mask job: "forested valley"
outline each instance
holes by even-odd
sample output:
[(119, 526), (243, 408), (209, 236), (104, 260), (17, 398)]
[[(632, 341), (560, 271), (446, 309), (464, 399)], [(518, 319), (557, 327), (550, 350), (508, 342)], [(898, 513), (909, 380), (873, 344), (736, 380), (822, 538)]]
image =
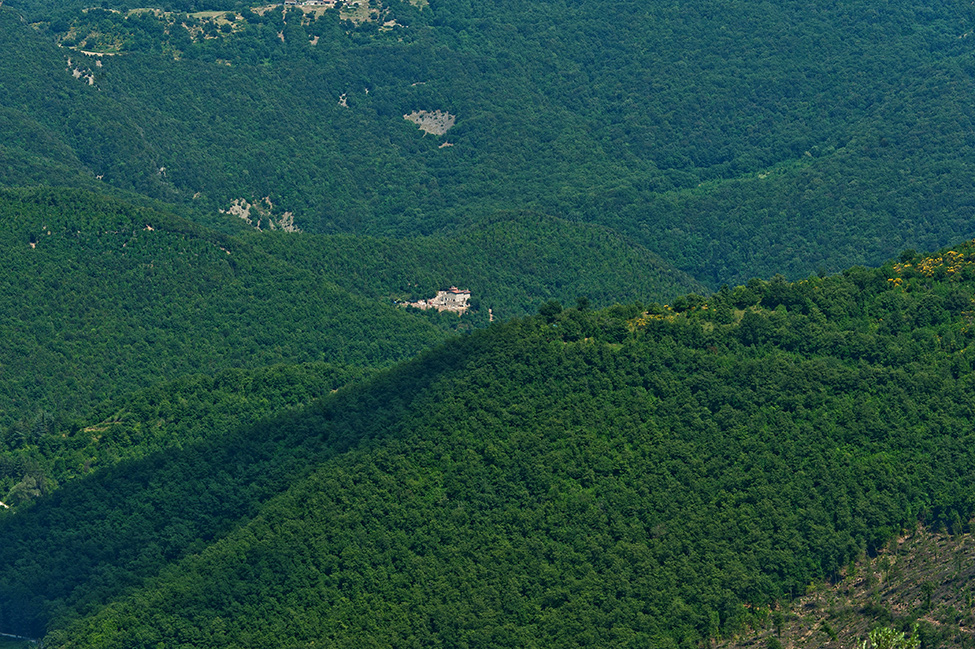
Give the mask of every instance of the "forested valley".
[[(50, 0), (8, 0), (0, 12), (0, 42), (5, 52), (0, 179), (7, 184), (43, 183), (131, 191), (211, 216), (242, 199), (254, 210), (265, 209), (264, 229), (286, 217), (303, 231), (402, 237), (449, 233), (500, 211), (530, 209), (567, 220), (607, 225), (713, 289), (779, 273), (796, 280), (820, 269), (833, 273), (855, 264), (877, 265), (906, 248), (933, 250), (971, 235), (972, 93), (972, 6), (951, 0), (930, 3), (850, 1), (821, 5), (794, 1), (678, 4), (539, 1), (533, 3), (369, 0), (338, 9), (176, 1), (147, 12), (120, 0), (106, 9)], [(405, 114), (447, 112), (457, 121), (443, 134), (421, 131)]]
[[(6, 0), (0, 3), (0, 625), (0, 646), (93, 647), (706, 647), (858, 646), (870, 628), (905, 634), (924, 647), (975, 647), (970, 540), (974, 510), (975, 203), (974, 6), (953, 0), (682, 2), (371, 0), (277, 4), (231, 0)], [(471, 293), (462, 313), (410, 307), (451, 286)], [(935, 568), (933, 546), (954, 548), (954, 568)]]

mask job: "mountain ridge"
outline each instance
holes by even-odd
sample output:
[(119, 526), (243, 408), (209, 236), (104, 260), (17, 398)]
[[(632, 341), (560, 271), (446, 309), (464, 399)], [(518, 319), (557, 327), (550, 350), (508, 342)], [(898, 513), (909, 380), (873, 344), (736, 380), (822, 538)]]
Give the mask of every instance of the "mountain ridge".
[[(264, 439), (262, 467), (292, 445), (271, 440), (302, 439), (305, 452), (284, 452), (279, 461), (296, 477), (267, 499), (244, 506), (248, 513), (214, 543), (178, 558), (132, 589), (116, 590), (77, 618), (71, 598), (62, 600), (46, 641), (54, 646), (103, 646), (301, 644), (326, 640), (333, 646), (435, 642), (489, 646), (575, 646), (581, 641), (622, 646), (692, 646), (711, 637), (730, 636), (760, 622), (760, 611), (817, 579), (833, 578), (861, 553), (879, 550), (897, 531), (923, 518), (962, 533), (974, 510), (975, 495), (966, 484), (971, 457), (970, 304), (975, 248), (969, 243), (931, 255), (908, 254), (881, 267), (789, 283), (780, 278), (661, 305), (617, 306), (602, 310), (543, 308), (540, 314), (480, 330), (333, 395), (304, 414), (261, 424), (249, 439)], [(9, 572), (0, 599), (2, 612), (14, 602), (19, 573)], [(50, 506), (41, 501), (0, 524), (34, 525), (31, 512)], [(263, 470), (242, 463), (227, 484)]]

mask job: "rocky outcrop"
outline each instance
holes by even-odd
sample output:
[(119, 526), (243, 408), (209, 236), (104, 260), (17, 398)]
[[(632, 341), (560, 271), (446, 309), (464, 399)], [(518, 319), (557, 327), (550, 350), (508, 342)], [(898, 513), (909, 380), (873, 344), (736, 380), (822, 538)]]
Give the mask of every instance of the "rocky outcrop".
[(442, 135), (455, 125), (456, 120), (456, 116), (444, 111), (437, 110), (433, 112), (422, 110), (410, 113), (403, 116), (406, 120), (416, 123), (425, 133), (437, 135)]

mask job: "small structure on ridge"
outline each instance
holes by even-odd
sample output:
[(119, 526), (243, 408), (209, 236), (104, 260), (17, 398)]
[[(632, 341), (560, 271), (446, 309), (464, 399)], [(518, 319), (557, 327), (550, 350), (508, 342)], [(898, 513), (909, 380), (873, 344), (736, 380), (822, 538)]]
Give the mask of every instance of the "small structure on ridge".
[(435, 297), (425, 300), (420, 300), (416, 302), (412, 302), (402, 303), (402, 306), (410, 306), (421, 309), (435, 309), (438, 311), (448, 311), (463, 315), (469, 308), (469, 302), (471, 295), (471, 291), (466, 289), (460, 289), (452, 285), (449, 289), (438, 291)]

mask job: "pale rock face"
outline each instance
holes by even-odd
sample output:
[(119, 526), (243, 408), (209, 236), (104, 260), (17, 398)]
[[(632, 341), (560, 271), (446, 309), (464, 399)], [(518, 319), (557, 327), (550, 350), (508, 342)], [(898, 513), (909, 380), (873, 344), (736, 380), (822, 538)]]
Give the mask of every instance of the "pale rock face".
[(287, 232), (301, 232), (300, 228), (295, 225), (293, 212), (288, 211), (276, 217), (273, 213), (274, 207), (268, 196), (252, 204), (244, 198), (235, 199), (228, 208), (219, 210), (222, 213), (235, 215), (258, 230), (281, 230)]
[(403, 116), (405, 120), (413, 122), (419, 126), (420, 130), (435, 135), (442, 135), (455, 125), (456, 120), (456, 116), (444, 111), (437, 110), (433, 112), (423, 110), (410, 113)]

